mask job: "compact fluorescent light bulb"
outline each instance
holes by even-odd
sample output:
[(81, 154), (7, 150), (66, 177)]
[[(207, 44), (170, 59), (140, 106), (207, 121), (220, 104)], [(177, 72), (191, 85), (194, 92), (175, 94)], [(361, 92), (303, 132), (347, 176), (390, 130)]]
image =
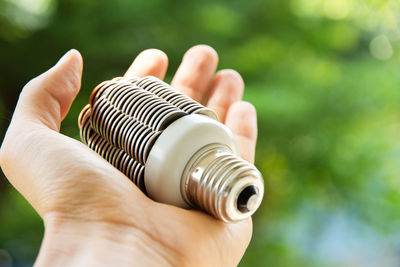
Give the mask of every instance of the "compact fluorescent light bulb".
[(199, 208), (224, 221), (231, 222), (245, 219), (254, 213), (262, 201), (264, 190), (262, 176), (255, 166), (240, 158), (238, 148), (233, 134), (226, 126), (219, 122), (214, 112), (181, 93), (155, 77), (150, 76), (142, 78), (117, 78), (101, 83), (93, 90), (88, 104), (82, 111), (79, 117), (79, 125), (82, 141), (128, 177), (144, 192), (154, 200), (186, 208)]

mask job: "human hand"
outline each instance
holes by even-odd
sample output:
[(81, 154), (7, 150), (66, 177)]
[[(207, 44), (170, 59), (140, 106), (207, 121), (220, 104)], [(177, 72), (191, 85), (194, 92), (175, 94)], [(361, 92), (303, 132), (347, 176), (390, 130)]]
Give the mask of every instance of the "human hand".
[[(24, 87), (0, 151), (0, 164), (6, 176), (14, 186), (31, 204), (44, 220), (45, 235), (36, 264), (40, 266), (113, 265), (183, 265), (226, 266), (238, 264), (251, 238), (252, 228), (251, 218), (232, 224), (227, 224), (197, 210), (187, 210), (153, 201), (144, 195), (129, 179), (82, 143), (59, 133), (60, 125), (81, 86), (82, 59), (78, 51), (71, 50), (53, 68), (34, 79)], [(187, 51), (171, 85), (202, 103), (208, 95), (207, 105), (216, 111), (220, 119), (236, 134), (242, 157), (253, 162), (257, 130), (255, 110), (252, 105), (241, 101), (244, 84), (239, 74), (231, 70), (223, 70), (215, 73), (218, 59), (215, 50), (202, 44)], [(125, 75), (126, 77), (152, 75), (162, 79), (166, 73), (168, 61), (166, 55), (158, 50), (151, 49), (143, 52), (137, 57)]]

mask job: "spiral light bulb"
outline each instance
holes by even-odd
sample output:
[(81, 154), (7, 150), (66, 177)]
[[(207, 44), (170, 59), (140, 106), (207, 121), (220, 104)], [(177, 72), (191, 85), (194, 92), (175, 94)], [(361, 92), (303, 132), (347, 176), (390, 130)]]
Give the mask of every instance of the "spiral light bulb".
[(244, 219), (252, 215), (260, 205), (264, 192), (262, 176), (255, 166), (240, 158), (238, 148), (232, 133), (227, 127), (219, 122), (215, 113), (155, 77), (149, 77), (127, 79), (118, 77), (100, 84), (93, 90), (88, 104), (82, 111), (79, 117), (79, 126), (82, 141), (128, 177), (144, 192), (154, 200), (186, 208), (199, 208), (224, 221), (231, 222)]

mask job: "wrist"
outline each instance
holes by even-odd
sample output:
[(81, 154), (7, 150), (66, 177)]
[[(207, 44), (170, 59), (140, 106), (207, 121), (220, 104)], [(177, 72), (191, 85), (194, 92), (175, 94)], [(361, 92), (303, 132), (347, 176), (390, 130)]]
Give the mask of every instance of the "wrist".
[(181, 257), (174, 251), (164, 246), (159, 242), (141, 230), (131, 226), (116, 223), (100, 221), (86, 221), (75, 219), (68, 219), (53, 215), (49, 215), (44, 218), (45, 233), (39, 255), (35, 264), (37, 266), (114, 266), (137, 265), (143, 266), (156, 265), (154, 266), (183, 265)]

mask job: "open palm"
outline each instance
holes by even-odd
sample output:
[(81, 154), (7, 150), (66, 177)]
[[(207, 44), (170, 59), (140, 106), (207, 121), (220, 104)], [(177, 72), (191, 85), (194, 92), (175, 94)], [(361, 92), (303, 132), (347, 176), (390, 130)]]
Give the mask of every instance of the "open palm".
[[(202, 212), (183, 209), (155, 202), (147, 197), (119, 171), (80, 142), (59, 133), (60, 125), (80, 87), (82, 67), (82, 60), (79, 52), (73, 50), (68, 53), (50, 70), (29, 82), (23, 89), (10, 125), (0, 151), (0, 164), (8, 179), (32, 205), (43, 219), (45, 226), (45, 236), (36, 265), (97, 265), (191, 265), (218, 266), (238, 264), (250, 240), (252, 231), (251, 219), (233, 224), (226, 224)], [(241, 101), (244, 85), (240, 75), (232, 70), (216, 71), (218, 60), (216, 52), (208, 46), (200, 45), (192, 48), (185, 54), (172, 82), (172, 86), (216, 111), (220, 119), (236, 134), (242, 157), (253, 162), (257, 130), (255, 110), (251, 104)], [(159, 50), (151, 49), (143, 52), (137, 57), (125, 75), (126, 77), (151, 75), (163, 79), (167, 69), (168, 60), (165, 54)]]

